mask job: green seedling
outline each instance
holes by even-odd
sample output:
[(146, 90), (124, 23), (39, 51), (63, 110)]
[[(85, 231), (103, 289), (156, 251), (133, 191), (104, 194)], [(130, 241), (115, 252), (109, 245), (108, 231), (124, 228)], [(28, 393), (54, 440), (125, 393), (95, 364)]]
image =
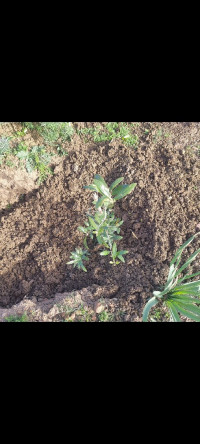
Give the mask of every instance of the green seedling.
[(184, 283), (182, 281), (187, 281), (200, 274), (200, 271), (190, 275), (186, 274), (185, 276), (179, 278), (179, 276), (190, 264), (196, 257), (200, 251), (200, 248), (190, 256), (188, 260), (179, 268), (182, 252), (193, 240), (199, 233), (197, 233), (189, 238), (177, 251), (170, 264), (169, 272), (167, 282), (162, 291), (153, 291), (153, 297), (146, 303), (143, 313), (143, 322), (147, 322), (149, 313), (152, 307), (161, 302), (166, 306), (170, 313), (172, 321), (181, 322), (180, 315), (184, 316), (195, 321), (200, 322), (200, 307), (195, 304), (200, 304), (200, 280)]
[(88, 189), (95, 192), (100, 194), (101, 196), (95, 203), (95, 208), (97, 209), (103, 206), (106, 208), (112, 208), (117, 200), (119, 200), (129, 194), (135, 188), (136, 184), (137, 183), (133, 183), (129, 185), (125, 184), (123, 185), (119, 185), (123, 180), (125, 178), (121, 177), (117, 179), (108, 187), (108, 186), (103, 178), (99, 175), (95, 175), (94, 179), (92, 184), (88, 186), (84, 186), (85, 189)]
[(83, 271), (87, 272), (87, 270), (84, 265), (83, 263), (83, 259), (84, 260), (88, 261), (89, 259), (87, 256), (89, 255), (88, 251), (81, 248), (76, 248), (76, 251), (71, 253), (70, 259), (71, 258), (72, 260), (66, 263), (69, 264), (73, 264), (74, 268), (75, 267), (77, 266), (79, 270), (81, 268)]
[[(118, 185), (124, 180), (123, 176), (115, 180), (109, 187), (100, 175), (95, 175), (92, 185), (83, 187), (95, 192), (95, 199), (93, 202), (96, 210), (94, 214), (90, 213), (86, 213), (88, 217), (88, 221), (85, 221), (85, 226), (79, 226), (78, 228), (85, 236), (85, 237), (83, 242), (87, 252), (88, 248), (87, 239), (88, 235), (92, 240), (96, 239), (97, 243), (104, 249), (100, 253), (101, 256), (111, 255), (111, 259), (110, 263), (117, 266), (120, 262), (125, 262), (123, 256), (129, 252), (126, 250), (117, 250), (117, 246), (116, 241), (122, 240), (122, 236), (119, 235), (120, 231), (120, 227), (124, 222), (115, 216), (113, 209), (115, 202), (129, 194), (135, 187), (137, 183)], [(75, 262), (75, 267), (78, 262)], [(99, 192), (100, 197), (97, 196)], [(77, 254), (77, 252), (72, 254)]]

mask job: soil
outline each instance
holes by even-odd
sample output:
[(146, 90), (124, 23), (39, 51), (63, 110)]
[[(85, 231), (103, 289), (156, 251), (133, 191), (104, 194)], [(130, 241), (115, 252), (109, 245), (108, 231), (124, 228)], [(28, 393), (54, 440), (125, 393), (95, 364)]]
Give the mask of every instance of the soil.
[[(19, 171), (14, 173), (12, 167), (0, 171), (1, 208), (0, 213), (0, 307), (7, 310), (24, 300), (29, 300), (36, 304), (55, 299), (56, 294), (80, 292), (87, 288), (95, 301), (106, 299), (117, 301), (117, 311), (123, 314), (123, 321), (141, 321), (143, 309), (146, 302), (152, 295), (152, 291), (160, 288), (165, 282), (168, 272), (169, 263), (178, 247), (189, 237), (198, 230), (200, 205), (199, 200), (200, 183), (199, 166), (200, 122), (139, 122), (135, 131), (140, 139), (137, 149), (125, 146), (119, 139), (108, 142), (95, 143), (91, 140), (86, 142), (84, 138), (76, 134), (70, 143), (63, 144), (70, 155), (60, 158), (54, 168), (54, 176), (50, 176), (44, 184), (36, 186), (36, 178), (25, 179)], [(118, 177), (124, 176), (124, 183), (136, 182), (137, 186), (131, 194), (116, 203), (115, 214), (124, 220), (121, 230), (120, 248), (129, 250), (124, 263), (114, 267), (93, 248), (87, 267), (87, 273), (66, 264), (72, 251), (78, 246), (82, 246), (83, 236), (76, 228), (86, 220), (86, 212), (92, 205), (93, 197), (91, 192), (82, 188), (91, 183), (95, 174), (101, 174), (109, 185)], [(76, 129), (94, 127), (95, 122), (73, 122)], [(188, 249), (186, 254), (192, 254), (198, 247), (198, 239)], [(23, 199), (18, 199), (22, 191), (13, 173), (23, 181)], [(194, 272), (199, 268), (199, 259), (193, 266)], [(13, 203), (10, 207), (6, 208), (7, 203)], [(47, 320), (42, 317), (38, 320)]]

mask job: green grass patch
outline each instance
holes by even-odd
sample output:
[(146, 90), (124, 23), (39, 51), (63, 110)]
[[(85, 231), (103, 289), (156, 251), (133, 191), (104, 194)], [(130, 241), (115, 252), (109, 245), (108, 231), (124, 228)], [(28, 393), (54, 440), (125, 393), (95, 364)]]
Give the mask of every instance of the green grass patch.
[(28, 322), (29, 320), (25, 312), (23, 315), (19, 316), (15, 315), (11, 315), (5, 318), (6, 322)]
[(132, 132), (135, 127), (131, 124), (124, 122), (108, 122), (103, 129), (100, 125), (96, 125), (95, 127), (91, 128), (84, 128), (77, 131), (79, 135), (83, 135), (87, 137), (85, 137), (85, 141), (92, 139), (95, 143), (102, 142), (107, 142), (118, 139), (122, 141), (126, 146), (136, 147), (138, 143), (138, 136)]

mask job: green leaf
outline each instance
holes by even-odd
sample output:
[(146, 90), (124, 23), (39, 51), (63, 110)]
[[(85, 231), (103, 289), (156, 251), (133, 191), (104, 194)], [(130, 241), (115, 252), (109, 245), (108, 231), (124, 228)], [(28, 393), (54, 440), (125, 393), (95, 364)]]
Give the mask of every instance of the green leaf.
[(97, 240), (100, 245), (102, 245), (103, 241), (102, 237), (99, 235), (97, 235)]
[(150, 310), (153, 306), (157, 305), (159, 301), (155, 298), (157, 297), (152, 297), (147, 303), (144, 308), (143, 313), (143, 322), (147, 322), (148, 321), (148, 317)]
[(98, 189), (96, 185), (88, 185), (90, 186), (85, 186), (82, 188), (87, 189), (98, 192)]
[(190, 296), (176, 296), (172, 295), (171, 297), (170, 295), (168, 299), (167, 297), (167, 301), (172, 302), (172, 303), (175, 302), (180, 302), (184, 304), (191, 304), (195, 303), (196, 304), (200, 304), (200, 300), (199, 298), (195, 298)]
[(173, 304), (174, 303), (169, 303), (167, 304), (169, 307), (170, 311), (173, 321), (177, 322), (181, 322), (181, 319), (180, 319), (177, 311)]
[(125, 262), (124, 257), (119, 254), (117, 255), (118, 259), (120, 259), (124, 264)]
[(111, 253), (109, 252), (111, 251), (106, 250), (104, 251), (103, 251), (99, 254), (102, 256), (106, 256)]
[(99, 181), (103, 183), (101, 184), (104, 184), (108, 189), (108, 186), (102, 176), (101, 176), (97, 174), (94, 176), (94, 179)]
[(111, 184), (110, 189), (112, 191), (124, 178), (125, 177), (121, 177), (117, 179)]
[(173, 279), (176, 271), (176, 269), (174, 265), (173, 263), (170, 267), (168, 277), (166, 284), (166, 288)]
[(200, 316), (192, 314), (191, 312), (185, 309), (181, 306), (179, 304), (173, 303), (173, 305), (176, 309), (179, 312), (183, 315), (189, 318), (198, 322), (200, 322)]
[(93, 181), (97, 187), (99, 192), (105, 196), (109, 197), (110, 199), (111, 197), (110, 192), (108, 187), (106, 186), (108, 185), (103, 185), (105, 184), (100, 181), (95, 179), (93, 180), (95, 181)]
[(198, 272), (190, 275), (186, 275), (182, 278), (177, 281), (177, 284), (179, 284), (183, 281), (188, 279), (192, 279), (190, 278), (194, 277), (198, 275), (200, 275), (200, 271)]
[(104, 196), (103, 196), (99, 198), (95, 205), (96, 209), (97, 209), (102, 206), (103, 202), (108, 199)]
[(88, 249), (87, 240), (87, 238), (85, 236), (83, 243), (86, 249)]
[(194, 290), (200, 292), (200, 280), (197, 280), (197, 281), (186, 283), (179, 286), (174, 287), (173, 292), (181, 291), (185, 292), (186, 291), (191, 292), (189, 291)]
[(181, 268), (176, 271), (178, 272), (176, 272), (174, 277), (178, 276), (184, 269), (188, 267), (188, 266), (196, 257), (199, 253), (200, 251), (200, 247), (198, 250), (193, 253), (190, 257), (183, 265), (184, 266), (179, 267)]
[(120, 249), (119, 254), (122, 255), (128, 254), (129, 251), (127, 250), (121, 250)]
[(190, 237), (177, 251), (174, 257), (170, 263), (170, 266), (176, 262), (177, 261), (178, 261), (176, 265), (176, 267), (179, 262), (180, 262), (180, 258), (184, 249), (188, 246), (199, 233), (196, 233), (196, 234)]
[(200, 308), (196, 306), (193, 304), (188, 304), (184, 305), (184, 302), (179, 302), (181, 301), (177, 302), (179, 306), (180, 306), (184, 309), (197, 315), (200, 317)]
[(135, 187), (138, 184), (134, 183), (133, 184), (127, 185), (121, 185), (116, 188), (115, 189), (113, 192), (114, 200), (118, 200), (124, 197), (130, 193)]
[(87, 233), (88, 230), (86, 230), (88, 229), (81, 226), (79, 226), (78, 229), (80, 231), (84, 233), (84, 234)]
[(96, 229), (94, 230), (98, 230), (98, 225), (97, 225), (92, 217), (88, 217), (89, 220), (91, 225)]
[(21, 152), (20, 150), (17, 154), (17, 157), (21, 159), (23, 159), (27, 158), (29, 154), (28, 151), (27, 151), (22, 150)]
[(117, 246), (115, 242), (114, 243), (112, 249), (112, 256), (115, 260), (117, 253)]

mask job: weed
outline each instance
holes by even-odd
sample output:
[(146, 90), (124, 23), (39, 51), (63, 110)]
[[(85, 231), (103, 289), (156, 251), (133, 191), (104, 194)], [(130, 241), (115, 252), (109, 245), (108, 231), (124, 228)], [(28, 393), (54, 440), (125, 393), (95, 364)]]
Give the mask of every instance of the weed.
[(38, 182), (39, 184), (45, 180), (49, 174), (53, 174), (53, 172), (49, 166), (48, 166), (53, 155), (52, 153), (47, 153), (44, 146), (34, 146), (29, 150), (27, 146), (23, 143), (21, 143), (15, 148), (14, 153), (18, 158), (21, 162), (21, 166), (25, 164), (26, 169), (28, 173), (30, 173), (34, 170), (38, 170), (39, 176)]
[(101, 322), (112, 322), (114, 318), (112, 314), (108, 313), (109, 312), (105, 310), (101, 312), (98, 316), (98, 321)]
[(11, 150), (10, 145), (9, 138), (5, 137), (1, 137), (0, 140), (0, 165), (1, 165), (8, 154), (10, 154)]
[(9, 322), (27, 322), (29, 321), (27, 316), (25, 312), (23, 315), (19, 316), (15, 315), (11, 315), (5, 318), (6, 321)]
[(75, 267), (77, 266), (79, 270), (81, 268), (83, 271), (87, 272), (87, 270), (84, 265), (83, 262), (83, 260), (87, 260), (88, 262), (89, 258), (87, 256), (89, 255), (88, 251), (81, 248), (76, 248), (75, 252), (72, 252), (71, 255), (71, 261), (67, 262), (67, 264), (73, 264), (74, 268)]
[(67, 156), (68, 154), (68, 153), (62, 146), (58, 145), (56, 148), (57, 150), (57, 154), (60, 156)]
[(51, 145), (52, 145), (60, 139), (63, 141), (70, 140), (74, 132), (71, 122), (21, 122), (29, 129), (33, 129), (37, 130), (40, 135), (42, 136), (45, 141)]
[(130, 129), (130, 125), (124, 122), (108, 122), (105, 126), (105, 130), (103, 131), (101, 127), (99, 125), (93, 128), (85, 128), (78, 131), (79, 134), (87, 135), (91, 135), (93, 138), (94, 142), (104, 142), (109, 141), (107, 142), (117, 139), (119, 139), (123, 141), (125, 145), (130, 146), (137, 146), (138, 140), (138, 136), (133, 134), (132, 133)]
[(197, 233), (189, 238), (177, 251), (170, 264), (169, 272), (167, 282), (162, 291), (153, 291), (153, 297), (146, 303), (143, 313), (143, 321), (147, 322), (149, 313), (152, 307), (157, 305), (160, 301), (169, 311), (172, 321), (180, 322), (181, 320), (179, 314), (198, 322), (200, 322), (200, 307), (195, 304), (200, 304), (200, 280), (186, 283), (181, 283), (184, 281), (192, 278), (200, 274), (200, 271), (190, 275), (186, 274), (182, 279), (177, 277), (186, 269), (195, 258), (200, 251), (200, 248), (190, 256), (188, 260), (178, 269), (181, 260), (181, 256), (183, 251), (193, 240), (199, 233)]
[[(100, 253), (101, 256), (111, 255), (111, 259), (110, 263), (117, 266), (120, 262), (125, 262), (123, 256), (129, 252), (126, 250), (122, 250), (118, 251), (116, 241), (117, 241), (123, 238), (119, 235), (120, 231), (120, 227), (124, 222), (115, 216), (113, 209), (115, 202), (129, 194), (135, 188), (136, 183), (120, 185), (124, 178), (120, 177), (113, 182), (109, 188), (104, 179), (99, 175), (95, 175), (92, 185), (84, 186), (84, 188), (95, 192), (95, 199), (93, 203), (95, 206), (95, 214), (87, 213), (88, 219), (85, 223), (85, 227), (79, 225), (78, 230), (85, 234), (84, 243), (86, 250), (83, 250), (77, 247), (75, 252), (71, 253), (71, 261), (66, 264), (72, 264), (76, 267), (81, 268), (85, 271), (87, 271), (82, 261), (84, 260), (88, 260), (87, 253), (88, 248), (87, 241), (88, 236), (93, 240), (96, 236), (96, 240), (100, 246), (104, 248)], [(98, 192), (102, 196), (98, 198)]]

